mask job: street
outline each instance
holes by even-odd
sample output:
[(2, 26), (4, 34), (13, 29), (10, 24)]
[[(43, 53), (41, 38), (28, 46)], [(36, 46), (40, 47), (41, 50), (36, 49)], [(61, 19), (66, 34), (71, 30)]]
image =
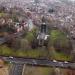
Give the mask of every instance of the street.
[(17, 63), (13, 64), (11, 68), (10, 67), (9, 75), (22, 75), (23, 67), (25, 65), (21, 64), (15, 64)]
[(12, 57), (0, 57), (1, 58), (5, 61), (8, 61), (12, 63), (22, 64), (26, 64), (36, 66), (42, 66), (53, 67), (66, 68), (71, 69), (75, 69), (75, 63), (69, 62), (65, 61), (67, 62), (63, 61), (64, 62), (60, 61), (55, 61), (57, 60), (53, 61), (54, 60), (41, 59), (27, 58), (16, 57), (10, 58)]

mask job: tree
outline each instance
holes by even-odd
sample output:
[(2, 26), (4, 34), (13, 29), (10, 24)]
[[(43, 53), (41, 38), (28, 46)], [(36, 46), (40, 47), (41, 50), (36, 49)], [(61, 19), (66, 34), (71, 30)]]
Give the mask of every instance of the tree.
[(11, 43), (12, 43), (11, 46), (13, 48), (16, 50), (19, 50), (20, 48), (20, 39), (19, 38), (15, 38)]
[(72, 47), (70, 40), (67, 38), (66, 34), (65, 34), (59, 30), (52, 30), (50, 36), (50, 44), (55, 47), (56, 50), (59, 51), (63, 52), (67, 54), (70, 54)]
[(29, 50), (30, 49), (30, 45), (28, 40), (26, 39), (21, 39), (20, 42), (20, 50)]

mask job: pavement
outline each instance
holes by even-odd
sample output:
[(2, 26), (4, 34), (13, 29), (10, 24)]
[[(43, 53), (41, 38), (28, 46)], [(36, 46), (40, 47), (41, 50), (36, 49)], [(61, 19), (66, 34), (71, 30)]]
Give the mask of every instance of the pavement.
[(41, 66), (46, 67), (44, 66), (49, 67), (53, 67), (64, 68), (71, 69), (75, 69), (75, 62), (61, 61), (54, 60), (40, 59), (28, 58), (14, 57), (2, 57), (1, 55), (0, 59), (1, 57), (4, 61), (8, 61), (12, 63), (22, 64), (26, 64), (36, 66)]

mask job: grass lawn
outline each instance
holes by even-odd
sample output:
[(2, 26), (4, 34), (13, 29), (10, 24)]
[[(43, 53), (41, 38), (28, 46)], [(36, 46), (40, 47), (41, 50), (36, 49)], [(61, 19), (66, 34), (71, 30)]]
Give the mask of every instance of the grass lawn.
[(0, 13), (0, 17), (2, 17), (7, 15), (7, 13), (2, 13), (4, 12)]
[(5, 55), (9, 56), (13, 54), (13, 50), (12, 50), (8, 47), (5, 45), (1, 45), (0, 48), (0, 55)]
[(20, 51), (20, 50), (16, 52), (17, 56), (28, 57), (36, 58), (47, 57), (47, 51), (43, 50), (32, 50)]
[(47, 54), (48, 52), (44, 50), (24, 50), (26, 51), (22, 50), (14, 50), (4, 45), (0, 46), (0, 55), (12, 56), (25, 57), (40, 58), (43, 57), (47, 57)]
[(63, 54), (65, 53), (60, 53), (56, 52), (54, 56), (54, 59), (58, 60), (62, 60), (63, 62), (63, 60), (68, 61), (72, 60), (72, 57), (68, 55)]
[[(18, 50), (16, 51), (11, 49), (4, 45), (2, 46), (0, 46), (0, 55), (12, 56), (25, 57), (38, 58), (47, 58), (48, 56), (48, 52), (45, 50), (24, 50), (26, 51)], [(51, 54), (50, 58), (58, 60), (62, 60), (69, 61), (73, 58), (72, 57), (60, 52), (59, 53), (55, 51), (51, 51), (51, 53), (49, 54)]]
[(39, 67), (38, 68), (38, 73), (42, 73), (39, 75), (52, 75), (54, 71), (54, 69), (53, 68), (49, 68), (43, 67), (45, 68)]
[(50, 67), (36, 67), (30, 66), (26, 66), (25, 73), (25, 75), (53, 75), (54, 69)]
[(54, 50), (50, 51), (51, 53), (50, 52), (51, 56), (51, 59), (59, 60), (64, 61), (71, 61), (72, 59), (73, 58), (69, 55), (65, 54), (62, 52), (58, 52)]

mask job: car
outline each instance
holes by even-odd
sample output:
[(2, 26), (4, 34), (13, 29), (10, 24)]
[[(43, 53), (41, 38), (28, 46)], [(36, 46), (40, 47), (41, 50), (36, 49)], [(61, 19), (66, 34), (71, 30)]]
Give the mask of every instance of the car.
[(55, 60), (53, 60), (53, 62), (58, 62)]
[(11, 64), (13, 62), (8, 62)]
[(9, 58), (13, 59), (12, 55), (11, 57), (10, 55)]
[(66, 61), (64, 61), (64, 63), (69, 63)]
[(63, 65), (64, 67), (63, 62), (58, 62), (60, 65), (61, 66), (63, 67)]
[(34, 64), (38, 64), (37, 63), (34, 59), (33, 62)]

